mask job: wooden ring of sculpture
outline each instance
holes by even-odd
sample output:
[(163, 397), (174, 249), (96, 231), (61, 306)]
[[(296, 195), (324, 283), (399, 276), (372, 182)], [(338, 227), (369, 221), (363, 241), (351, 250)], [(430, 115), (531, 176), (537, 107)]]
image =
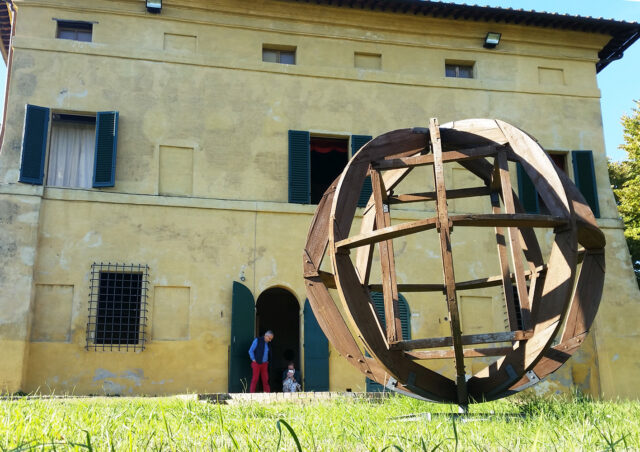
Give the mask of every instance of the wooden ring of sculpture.
[[(593, 321), (601, 298), (605, 272), (604, 255), (605, 239), (585, 199), (563, 171), (558, 170), (533, 137), (501, 120), (480, 119), (458, 121), (441, 126), (432, 118), (428, 128), (400, 129), (380, 135), (363, 146), (325, 193), (313, 218), (302, 259), (308, 299), (322, 330), (339, 353), (368, 377), (394, 390), (434, 401), (465, 404), (502, 398), (531, 386), (559, 368), (580, 347)], [(453, 227), (491, 227), (495, 231), (501, 275), (478, 280), (455, 282), (450, 236)], [(392, 239), (434, 229), (439, 238), (445, 284), (397, 284)], [(451, 336), (408, 340), (403, 338), (398, 308), (399, 292), (443, 292), (450, 319)], [(457, 291), (502, 285), (509, 322), (509, 331), (464, 336), (461, 331), (457, 300)], [(549, 214), (525, 214), (510, 183), (509, 162), (517, 162), (531, 179)], [(435, 192), (395, 195), (394, 190), (415, 167), (432, 166)], [(390, 208), (393, 204), (434, 201), (435, 217), (391, 225)], [(485, 196), (491, 199), (492, 214), (449, 215), (446, 199)], [(480, 187), (458, 189), (445, 187), (443, 164), (457, 162), (480, 179)], [(360, 234), (349, 236), (356, 212), (359, 195), (368, 175), (373, 192), (363, 213)], [(439, 358), (453, 359), (456, 379), (450, 379), (416, 361)], [(545, 263), (533, 228), (554, 228), (555, 235), (549, 258)], [(465, 359), (491, 356), (498, 359), (472, 376), (465, 373)], [(374, 244), (378, 244), (382, 278), (380, 285), (369, 284)], [(385, 329), (377, 316), (369, 293), (374, 289), (383, 292)], [(319, 270), (327, 252), (330, 259), (331, 272)], [(466, 347), (489, 343), (505, 343), (509, 346), (486, 348)], [(328, 289), (336, 289), (343, 314)], [(354, 262), (349, 252), (357, 249)]]

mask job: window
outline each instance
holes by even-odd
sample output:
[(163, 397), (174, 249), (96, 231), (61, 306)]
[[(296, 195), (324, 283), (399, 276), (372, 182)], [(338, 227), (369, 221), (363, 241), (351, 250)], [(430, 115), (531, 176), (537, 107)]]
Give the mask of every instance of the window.
[[(547, 154), (558, 168), (567, 175), (566, 158), (566, 153), (560, 152), (547, 152)], [(538, 207), (539, 213), (544, 214), (550, 214), (548, 209), (539, 193), (536, 192), (538, 199)]]
[[(114, 187), (119, 113), (115, 111), (99, 112), (94, 116), (63, 114), (52, 114), (49, 108), (27, 105), (25, 119), (19, 182), (42, 186), (44, 181), (46, 155), (49, 150), (49, 162), (46, 183), (52, 186), (81, 188)], [(49, 124), (51, 120), (51, 134), (49, 137)]]
[(600, 218), (599, 205), (593, 154), (591, 150), (577, 150), (572, 152), (572, 159), (574, 175), (574, 182), (584, 197), (594, 214), (596, 218)]
[[(349, 138), (332, 138), (311, 136), (309, 132), (289, 130), (289, 203), (317, 204), (328, 187), (342, 171), (349, 159)], [(350, 139), (351, 155), (355, 154), (364, 144), (371, 140), (372, 136), (360, 135), (352, 135)], [(371, 194), (371, 186), (370, 179), (366, 178), (359, 200), (358, 205), (362, 207), (366, 204)]]
[(445, 77), (466, 78), (474, 78), (474, 62), (445, 62)]
[(566, 160), (566, 153), (558, 152), (551, 152), (547, 154), (549, 155), (549, 156), (556, 166), (564, 172), (567, 173)]
[(148, 265), (93, 263), (91, 270), (91, 281), (89, 305), (89, 319), (87, 327), (87, 350), (144, 350), (146, 339), (148, 272)]
[[(600, 217), (597, 189), (593, 156), (593, 152), (589, 150), (578, 150), (571, 152), (573, 167), (574, 182), (584, 197), (594, 214), (596, 218)], [(546, 212), (546, 207), (542, 205), (542, 202), (531, 180), (520, 163), (517, 164), (518, 186), (518, 196), (523, 206), (524, 210), (528, 213), (535, 213)], [(559, 168), (566, 172), (566, 154), (552, 153), (550, 156)]]
[(92, 42), (92, 33), (93, 23), (77, 21), (63, 21), (59, 20), (57, 23), (57, 32), (56, 37), (59, 39), (75, 40), (85, 42)]
[(310, 142), (311, 186), (311, 204), (318, 204), (327, 188), (343, 170), (347, 163), (349, 158), (348, 151), (348, 139), (311, 137)]
[(262, 61), (267, 62), (285, 64), (296, 65), (296, 47), (263, 46), (262, 55)]
[[(403, 340), (411, 340), (411, 330), (410, 319), (411, 315), (410, 308), (406, 299), (402, 294), (399, 294), (398, 304), (399, 314), (401, 322)], [(383, 330), (386, 330), (386, 325), (384, 309), (384, 298), (383, 293), (371, 291), (370, 295), (373, 302), (375, 311)], [(383, 392), (384, 390), (382, 385), (368, 378), (366, 380), (366, 392)]]
[(46, 184), (50, 186), (84, 188), (91, 188), (94, 162), (95, 132), (96, 117), (92, 117), (61, 114), (54, 114), (52, 119), (49, 152), (49, 159)]

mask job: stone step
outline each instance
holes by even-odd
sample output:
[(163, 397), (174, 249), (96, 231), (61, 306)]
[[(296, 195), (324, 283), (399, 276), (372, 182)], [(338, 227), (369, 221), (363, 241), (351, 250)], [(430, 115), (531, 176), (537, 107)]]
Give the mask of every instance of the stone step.
[(218, 393), (198, 394), (198, 400), (221, 404), (254, 403), (269, 403), (282, 402), (309, 403), (340, 399), (358, 399), (372, 401), (380, 401), (389, 397), (394, 393), (386, 392), (311, 392), (281, 393)]

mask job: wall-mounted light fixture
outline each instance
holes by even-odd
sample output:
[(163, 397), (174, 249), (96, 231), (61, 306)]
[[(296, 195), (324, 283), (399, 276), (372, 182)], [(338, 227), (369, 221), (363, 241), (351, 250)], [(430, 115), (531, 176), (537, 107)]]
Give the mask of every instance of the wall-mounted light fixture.
[(162, 8), (162, 0), (146, 0), (146, 3), (147, 11), (153, 13), (160, 13)]
[(496, 47), (499, 43), (501, 38), (501, 33), (495, 32), (488, 32), (485, 38), (483, 46), (485, 48), (492, 49)]

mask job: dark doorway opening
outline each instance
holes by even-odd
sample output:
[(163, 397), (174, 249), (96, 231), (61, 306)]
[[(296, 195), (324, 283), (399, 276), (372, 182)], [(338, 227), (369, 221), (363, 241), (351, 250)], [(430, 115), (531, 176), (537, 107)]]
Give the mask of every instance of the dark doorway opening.
[(348, 139), (310, 137), (310, 160), (311, 176), (310, 180), (311, 192), (311, 204), (318, 204), (327, 188), (343, 170), (347, 163), (349, 158), (348, 149)]
[(261, 337), (268, 330), (273, 330), (275, 339), (271, 342), (272, 350), (272, 360), (269, 366), (269, 382), (272, 392), (282, 392), (282, 374), (291, 360), (295, 363), (296, 369), (300, 370), (300, 307), (298, 301), (289, 291), (279, 288), (272, 288), (264, 291), (258, 298), (256, 305), (256, 334)]

